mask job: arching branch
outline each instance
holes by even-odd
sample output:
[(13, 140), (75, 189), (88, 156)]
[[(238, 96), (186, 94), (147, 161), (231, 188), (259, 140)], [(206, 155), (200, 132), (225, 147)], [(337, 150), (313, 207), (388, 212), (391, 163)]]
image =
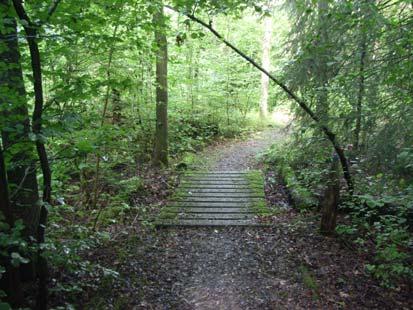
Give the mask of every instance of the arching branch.
[(294, 100), (307, 115), (316, 123), (326, 136), (331, 143), (336, 152), (339, 157), (345, 179), (350, 193), (352, 193), (354, 188), (353, 181), (350, 172), (348, 162), (343, 150), (340, 145), (335, 134), (324, 124), (321, 122), (319, 117), (314, 113), (306, 102), (298, 96), (282, 82), (271, 74), (250, 57), (248, 56), (235, 46), (229, 42), (218, 32), (214, 29), (212, 25), (205, 22), (190, 13), (182, 12), (175, 8), (168, 5), (164, 5), (169, 9), (187, 16), (191, 20), (201, 25), (207, 29), (226, 45), (257, 69), (266, 75), (287, 94), (290, 98)]

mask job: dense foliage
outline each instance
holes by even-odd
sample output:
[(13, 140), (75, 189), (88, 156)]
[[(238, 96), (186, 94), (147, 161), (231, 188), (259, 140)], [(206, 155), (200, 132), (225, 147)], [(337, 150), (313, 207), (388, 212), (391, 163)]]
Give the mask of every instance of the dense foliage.
[[(348, 220), (337, 228), (338, 233), (351, 235), (362, 251), (370, 251), (374, 246), (375, 257), (367, 268), (387, 284), (399, 277), (411, 279), (413, 273), (411, 266), (413, 197), (412, 150), (413, 129), (411, 120), (413, 116), (412, 103), (412, 56), (413, 31), (411, 4), (406, 1), (318, 1), (316, 5), (310, 5), (310, 1), (293, 1), (286, 6), (293, 16), (292, 29), (286, 41), (286, 50), (291, 60), (285, 68), (285, 77), (293, 88), (308, 100), (321, 119), (337, 134), (351, 161), (351, 170), (356, 182), (354, 198), (343, 196), (341, 207)], [(279, 165), (290, 186), (300, 197), (299, 204), (305, 207), (318, 205), (318, 200), (328, 179), (329, 165), (332, 155), (331, 148), (314, 124), (300, 110), (296, 109), (296, 121), (288, 147), (279, 146), (269, 153), (269, 158)]]
[[(274, 25), (271, 49), (271, 73), (282, 79), (291, 90), (304, 100), (319, 118), (318, 124), (301, 109), (292, 104), (291, 110), (295, 116), (289, 139), (269, 151), (267, 161), (281, 171), (300, 208), (317, 207), (326, 185), (332, 148), (320, 128), (325, 125), (335, 133), (342, 146), (349, 145), (347, 153), (355, 183), (354, 195), (342, 194), (341, 207), (346, 217), (337, 228), (339, 235), (349, 235), (362, 251), (374, 251), (375, 257), (366, 268), (388, 285), (412, 277), (411, 263), (413, 199), (413, 95), (413, 42), (412, 5), (407, 1), (353, 1), (303, 0), (285, 1), (283, 6), (272, 1), (213, 1), (177, 0), (168, 2), (135, 0), (104, 1), (100, 0), (43, 1), (0, 0), (0, 125), (2, 140), (0, 145), (1, 261), (0, 273), (6, 285), (15, 285), (16, 296), (8, 296), (11, 303), (20, 304), (19, 272), (32, 281), (37, 276), (42, 293), (44, 256), (53, 271), (67, 270), (75, 277), (87, 274), (106, 279), (117, 277), (116, 273), (85, 258), (84, 252), (111, 239), (110, 230), (134, 217), (143, 225), (148, 224), (150, 203), (135, 198), (149, 194), (143, 176), (148, 173), (157, 140), (159, 96), (159, 51), (164, 48), (155, 38), (160, 35), (167, 38), (167, 92), (168, 154), (171, 170), (185, 168), (190, 165), (195, 153), (214, 141), (242, 136), (267, 125), (268, 120), (258, 119), (260, 95), (260, 72), (187, 16), (191, 14), (202, 18), (246, 54), (258, 61), (262, 55), (263, 19), (270, 16)], [(280, 89), (270, 87), (269, 108), (287, 104), (288, 97)], [(53, 294), (82, 291), (81, 285), (64, 286), (57, 280), (53, 284)], [(174, 184), (165, 181), (166, 192)], [(46, 217), (48, 230), (44, 236)]]

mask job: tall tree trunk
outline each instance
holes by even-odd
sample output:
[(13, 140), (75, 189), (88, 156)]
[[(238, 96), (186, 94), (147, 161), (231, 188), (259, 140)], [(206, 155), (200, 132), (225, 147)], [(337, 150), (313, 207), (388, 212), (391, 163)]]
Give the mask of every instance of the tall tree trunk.
[(329, 75), (327, 63), (329, 59), (327, 44), (329, 40), (328, 39), (327, 25), (326, 21), (328, 10), (328, 3), (324, 0), (319, 0), (318, 3), (318, 9), (319, 39), (317, 43), (318, 47), (318, 51), (316, 57), (316, 69), (317, 93), (317, 100), (316, 113), (319, 117), (322, 123), (327, 124), (328, 118), (329, 109), (328, 98), (328, 89)]
[(154, 15), (155, 33), (155, 39), (157, 47), (156, 54), (156, 124), (155, 139), (153, 157), (153, 163), (155, 166), (168, 165), (168, 117), (167, 113), (168, 99), (168, 90), (167, 71), (168, 61), (167, 40), (165, 32), (165, 19), (162, 6), (160, 6), (158, 10)]
[[(272, 34), (272, 18), (267, 16), (264, 19), (264, 34), (262, 40), (262, 66), (266, 71), (270, 72), (270, 57)], [(270, 80), (268, 76), (262, 72), (261, 75), (261, 87), (260, 110), (260, 118), (268, 118), (268, 109), (269, 87), (269, 82)]]
[(362, 118), (362, 106), (364, 94), (365, 86), (365, 77), (364, 70), (365, 66), (366, 50), (366, 40), (364, 36), (360, 45), (360, 53), (359, 76), (358, 86), (358, 90), (356, 108), (356, 121), (354, 133), (354, 149), (359, 152), (360, 144), (360, 138)]
[(121, 125), (122, 121), (122, 103), (120, 95), (120, 93), (116, 88), (112, 88), (112, 124), (117, 125)]
[[(5, 267), (6, 271), (2, 276), (0, 280), (0, 287), (6, 294), (6, 301), (16, 308), (22, 306), (23, 296), (21, 287), (19, 269), (13, 266), (10, 261), (9, 257), (4, 257), (0, 260), (0, 264)], [(3, 150), (0, 145), (0, 211), (4, 217), (5, 221), (8, 225), (10, 230), (14, 225), (14, 218), (9, 198), (8, 186), (8, 182), (6, 173), (5, 162), (3, 154)], [(10, 253), (13, 249), (7, 249), (7, 252)]]
[(365, 90), (365, 66), (367, 54), (367, 34), (366, 29), (363, 29), (363, 20), (367, 18), (368, 13), (363, 2), (360, 2), (361, 6), (361, 11), (362, 13), (360, 19), (360, 37), (359, 52), (360, 54), (359, 65), (358, 88), (356, 105), (355, 110), (355, 117), (354, 142), (354, 149), (359, 152), (360, 146), (360, 136), (362, 124), (362, 109), (363, 101)]
[[(0, 35), (0, 58), (2, 62), (0, 72), (0, 106), (1, 130), (5, 159), (7, 163), (7, 175), (10, 192), (9, 198), (14, 218), (23, 220), (24, 226), (24, 237), (29, 242), (36, 239), (41, 215), (35, 164), (35, 144), (29, 139), (30, 125), (27, 102), (19, 51), (17, 25), (13, 13), (11, 1), (7, 0), (0, 0), (1, 27), (2, 31)], [(24, 280), (35, 280), (35, 262), (33, 258), (29, 263), (19, 266), (20, 274)]]
[(38, 188), (35, 165), (35, 150), (33, 141), (29, 140), (30, 129), (30, 125), (26, 95), (20, 58), (16, 20), (11, 14), (12, 10), (11, 2), (8, 0), (0, 0), (0, 13), (2, 17), (0, 28), (2, 29), (0, 36), (0, 58), (2, 63), (0, 67), (0, 113), (2, 129), (1, 133), (6, 160), (10, 163), (7, 167), (7, 175), (10, 188), (10, 200), (15, 218), (23, 219), (27, 239), (31, 236), (35, 239), (40, 215)]
[[(36, 238), (39, 245), (37, 261), (39, 283), (38, 281), (38, 292), (36, 300), (36, 309), (47, 309), (48, 293), (47, 285), (48, 273), (47, 261), (42, 254), (43, 251), (40, 245), (44, 243), (45, 239), (45, 231), (48, 213), (47, 208), (51, 203), (52, 181), (52, 173), (50, 167), (46, 149), (43, 140), (40, 138), (42, 134), (43, 110), (44, 102), (42, 76), (42, 69), (40, 52), (38, 44), (37, 32), (39, 27), (41, 27), (41, 23), (33, 23), (27, 13), (21, 1), (17, 0), (13, 0), (13, 5), (25, 31), (30, 53), (34, 93), (34, 109), (32, 117), (32, 128), (33, 132), (36, 136), (36, 148), (43, 177), (43, 187), (42, 198), (43, 202), (40, 209), (39, 221), (38, 221)], [(55, 11), (61, 0), (55, 0), (49, 8), (48, 13), (44, 22), (48, 22), (51, 16)]]

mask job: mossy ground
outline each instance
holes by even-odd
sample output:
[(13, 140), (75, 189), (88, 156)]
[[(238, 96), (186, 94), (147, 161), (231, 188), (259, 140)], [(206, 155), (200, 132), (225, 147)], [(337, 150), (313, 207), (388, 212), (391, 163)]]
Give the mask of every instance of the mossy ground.
[(265, 216), (272, 215), (274, 212), (268, 208), (266, 202), (264, 192), (264, 177), (261, 171), (257, 170), (253, 170), (246, 173), (246, 178), (248, 181), (250, 189), (253, 192), (254, 196), (261, 197), (263, 198), (255, 199), (251, 207), (254, 212), (260, 215)]

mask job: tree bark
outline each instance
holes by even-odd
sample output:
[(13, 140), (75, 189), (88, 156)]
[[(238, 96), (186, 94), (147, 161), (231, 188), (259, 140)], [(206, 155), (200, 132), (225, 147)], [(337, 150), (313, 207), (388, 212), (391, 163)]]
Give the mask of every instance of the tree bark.
[[(32, 71), (33, 79), (34, 94), (35, 98), (34, 103), (34, 109), (32, 117), (32, 128), (33, 132), (36, 136), (36, 147), (41, 169), (43, 176), (43, 193), (42, 198), (43, 202), (40, 211), (40, 215), (37, 230), (37, 241), (39, 245), (38, 256), (38, 276), (39, 278), (38, 293), (36, 300), (36, 309), (47, 309), (48, 295), (47, 285), (48, 273), (47, 260), (43, 257), (40, 245), (45, 241), (45, 231), (48, 213), (47, 206), (51, 204), (52, 178), (52, 173), (50, 167), (46, 149), (42, 138), (41, 140), (42, 130), (42, 119), (44, 102), (43, 91), (41, 58), (37, 38), (37, 31), (41, 24), (34, 24), (29, 17), (26, 12), (21, 1), (17, 0), (13, 0), (13, 4), (16, 12), (22, 24), (25, 31), (26, 37), (29, 47)], [(55, 11), (60, 0), (55, 0), (50, 7), (47, 16), (45, 23)]]
[[(262, 40), (262, 66), (264, 70), (270, 72), (270, 67), (271, 63), (270, 56), (271, 47), (272, 31), (272, 18), (267, 16), (264, 19), (264, 34)], [(260, 117), (264, 119), (268, 117), (268, 109), (269, 87), (269, 83), (270, 79), (266, 74), (262, 72), (261, 75), (261, 86), (260, 111)]]
[(340, 186), (339, 169), (339, 164), (337, 156), (333, 156), (333, 160), (328, 178), (328, 184), (324, 194), (323, 200), (321, 204), (322, 208), (322, 216), (320, 226), (320, 230), (323, 234), (328, 235), (334, 234), (336, 226), (337, 211), (339, 199)]
[(320, 119), (322, 123), (327, 125), (329, 112), (328, 91), (329, 75), (327, 63), (329, 61), (328, 48), (327, 44), (329, 40), (328, 37), (327, 26), (328, 26), (327, 22), (328, 4), (325, 0), (319, 0), (318, 3), (318, 32), (317, 49), (315, 63), (316, 63), (315, 74), (315, 79), (317, 82), (317, 98), (316, 113)]
[(362, 118), (362, 108), (365, 86), (365, 77), (364, 73), (366, 53), (366, 41), (364, 36), (360, 46), (361, 51), (360, 56), (359, 73), (358, 90), (356, 108), (356, 121), (354, 133), (354, 149), (359, 152), (360, 146), (360, 138)]
[[(362, 109), (363, 101), (365, 90), (365, 66), (367, 54), (367, 34), (365, 29), (363, 29), (363, 19), (366, 18), (362, 13), (361, 15), (360, 26), (360, 40), (359, 49), (360, 55), (359, 66), (358, 89), (356, 105), (355, 110), (355, 117), (356, 115), (354, 134), (354, 148), (357, 153), (360, 149), (360, 138), (362, 123)], [(362, 7), (360, 12), (364, 12), (364, 14), (368, 14), (364, 7), (365, 4), (361, 2)]]
[(1, 132), (5, 156), (9, 163), (7, 171), (8, 183), (10, 187), (10, 201), (15, 218), (22, 219), (25, 226), (25, 233), (28, 240), (31, 237), (36, 238), (36, 234), (40, 215), (38, 188), (35, 165), (35, 152), (34, 143), (29, 139), (30, 129), (30, 125), (26, 95), (20, 58), (16, 20), (11, 14), (11, 2), (8, 0), (0, 0), (0, 13), (2, 17), (0, 28), (5, 30), (0, 33), (0, 58), (2, 62), (0, 73), (0, 104)]
[(167, 40), (165, 32), (165, 19), (162, 6), (160, 6), (158, 11), (154, 14), (155, 34), (155, 39), (157, 48), (156, 55), (156, 124), (155, 139), (153, 157), (153, 162), (154, 166), (168, 165), (168, 116), (167, 112), (168, 100), (168, 83), (167, 79), (168, 69), (168, 61)]
[[(6, 270), (1, 279), (0, 280), (0, 287), (6, 294), (6, 301), (14, 307), (19, 308), (22, 306), (23, 296), (20, 279), (19, 269), (13, 266), (10, 261), (9, 257), (5, 258), (2, 258), (0, 262), (2, 266), (4, 266)], [(0, 146), (0, 211), (4, 217), (5, 222), (7, 223), (10, 229), (14, 226), (14, 216), (11, 208), (10, 199), (9, 201), (8, 182), (6, 172), (5, 162), (3, 154), (3, 150)], [(10, 253), (12, 249), (6, 249)]]
[(122, 123), (122, 103), (120, 93), (116, 88), (112, 88), (112, 124), (115, 125), (121, 125)]

